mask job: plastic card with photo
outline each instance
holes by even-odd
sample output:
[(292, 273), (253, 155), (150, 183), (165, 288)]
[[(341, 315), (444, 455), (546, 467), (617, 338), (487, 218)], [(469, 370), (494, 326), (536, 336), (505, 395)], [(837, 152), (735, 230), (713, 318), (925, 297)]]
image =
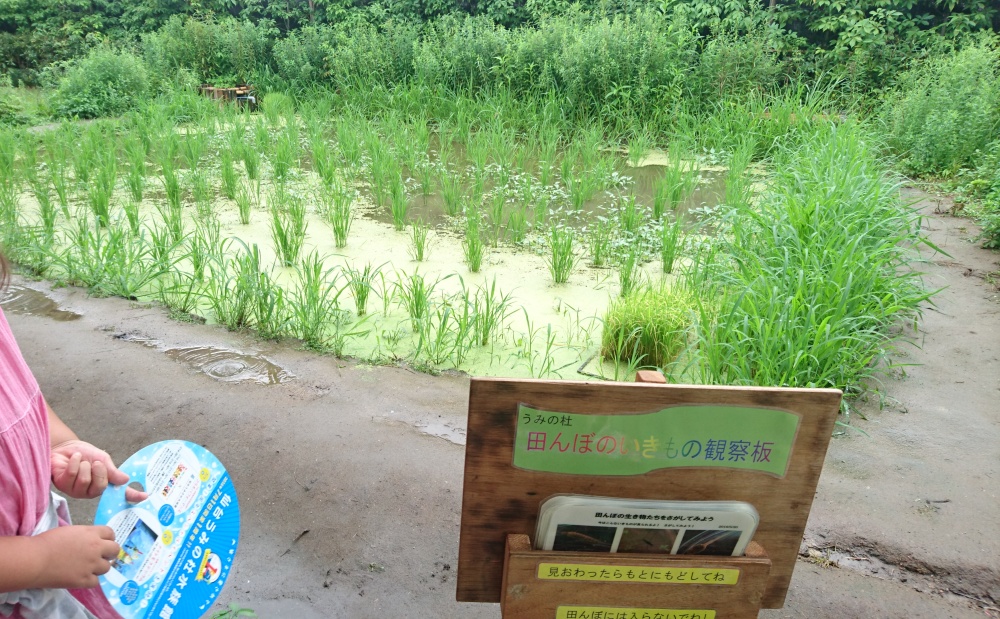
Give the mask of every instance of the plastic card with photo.
[(149, 493), (148, 499), (136, 504), (126, 503), (124, 486), (109, 486), (101, 498), (94, 523), (111, 527), (121, 548), (108, 573), (100, 577), (100, 583), (110, 602), (124, 619), (142, 619), (166, 616), (196, 619), (207, 613), (225, 583), (237, 550), (240, 514), (236, 493), (228, 474), (217, 458), (199, 445), (183, 441), (164, 441), (145, 447), (123, 463), (120, 468)]
[(675, 501), (639, 500), (572, 495), (557, 495), (541, 503), (536, 535), (536, 548), (541, 550), (659, 554), (687, 554), (741, 556), (752, 537), (759, 521), (758, 513), (750, 503), (734, 501)]

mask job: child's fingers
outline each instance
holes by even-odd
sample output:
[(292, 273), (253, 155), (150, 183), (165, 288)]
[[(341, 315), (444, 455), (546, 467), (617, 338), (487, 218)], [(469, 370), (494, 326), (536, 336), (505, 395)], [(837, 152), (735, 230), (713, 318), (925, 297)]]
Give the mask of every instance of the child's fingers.
[(87, 461), (80, 461), (78, 464), (78, 471), (76, 475), (72, 486), (73, 490), (72, 495), (76, 497), (83, 497), (88, 496), (89, 487), (92, 479), (91, 463)]
[(116, 467), (109, 457), (104, 462), (107, 473), (107, 481), (114, 485), (122, 485), (127, 484), (129, 480), (129, 476)]
[(92, 479), (87, 492), (87, 497), (92, 498), (97, 496), (102, 493), (107, 486), (109, 481), (109, 473), (107, 467), (101, 460), (96, 460), (91, 466), (91, 471)]
[(136, 503), (140, 502), (144, 500), (148, 497), (148, 493), (130, 487), (126, 487), (125, 494), (126, 501), (129, 503)]

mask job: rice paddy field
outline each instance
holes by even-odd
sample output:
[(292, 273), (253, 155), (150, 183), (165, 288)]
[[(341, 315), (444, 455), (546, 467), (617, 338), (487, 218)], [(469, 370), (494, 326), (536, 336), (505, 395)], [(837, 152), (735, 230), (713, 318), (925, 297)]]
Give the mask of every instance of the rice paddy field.
[(178, 319), (204, 321), (364, 362), (485, 375), (630, 380), (638, 368), (657, 367), (673, 382), (839, 387), (857, 395), (892, 365), (891, 354), (928, 296), (912, 266), (919, 237), (919, 217), (900, 199), (898, 181), (883, 163), (875, 134), (854, 117), (826, 114), (823, 92), (806, 97), (756, 97), (684, 120), (669, 141), (650, 132), (568, 122), (544, 104), (500, 96), (455, 99), (425, 106), (429, 94), (411, 86), (373, 94), (317, 93), (298, 99), (279, 93), (265, 95), (254, 113), (185, 92), (162, 97), (119, 119), (64, 123), (41, 130), (0, 128), (0, 205), (5, 247), (14, 260), (39, 277), (85, 287), (96, 295), (113, 295), (164, 306)]

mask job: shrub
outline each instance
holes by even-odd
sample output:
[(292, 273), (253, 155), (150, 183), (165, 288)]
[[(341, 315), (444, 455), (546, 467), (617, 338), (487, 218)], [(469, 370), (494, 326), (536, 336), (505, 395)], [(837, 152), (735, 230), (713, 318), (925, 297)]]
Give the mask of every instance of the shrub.
[(902, 87), (891, 101), (887, 113), (891, 146), (900, 153), (907, 168), (916, 174), (951, 174), (972, 162), (972, 155), (997, 137), (1000, 120), (1000, 54), (996, 37), (983, 39), (956, 52), (933, 56), (921, 66), (901, 78)]
[(148, 89), (148, 81), (145, 67), (140, 59), (128, 52), (102, 47), (94, 50), (81, 59), (70, 65), (54, 96), (53, 109), (57, 115), (65, 117), (95, 118), (105, 116), (119, 115), (131, 109), (145, 99)]
[(662, 368), (674, 362), (688, 346), (691, 339), (695, 303), (690, 294), (679, 288), (661, 286), (635, 292), (614, 302), (605, 315), (601, 349), (602, 357), (619, 361), (640, 360), (642, 365)]

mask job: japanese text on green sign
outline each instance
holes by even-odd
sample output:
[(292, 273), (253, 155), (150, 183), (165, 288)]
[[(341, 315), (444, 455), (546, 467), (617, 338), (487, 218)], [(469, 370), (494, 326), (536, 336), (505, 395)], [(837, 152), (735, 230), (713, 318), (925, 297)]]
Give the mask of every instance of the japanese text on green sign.
[(519, 407), (513, 460), (515, 467), (534, 471), (588, 475), (640, 475), (658, 469), (680, 467), (727, 468), (758, 471), (781, 477), (785, 475), (799, 421), (799, 415), (781, 410), (732, 406), (677, 406), (650, 413), (607, 415), (562, 413), (538, 410), (523, 404)]

